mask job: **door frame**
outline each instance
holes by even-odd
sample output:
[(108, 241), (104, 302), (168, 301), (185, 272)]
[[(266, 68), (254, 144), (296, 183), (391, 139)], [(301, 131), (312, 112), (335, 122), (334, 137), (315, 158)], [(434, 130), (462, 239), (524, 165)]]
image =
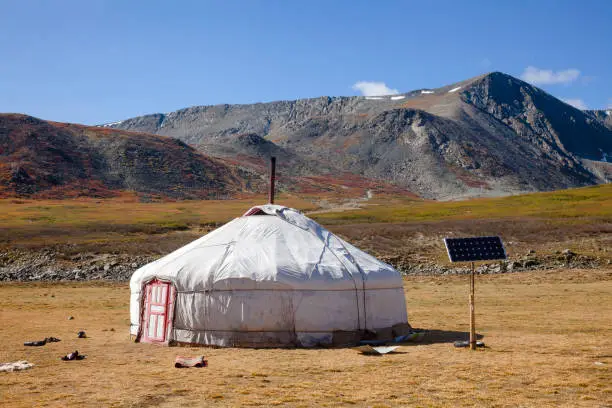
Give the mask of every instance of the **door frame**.
[[(155, 344), (167, 345), (172, 341), (171, 336), (173, 327), (175, 306), (176, 304), (177, 291), (172, 281), (155, 277), (143, 282), (141, 290), (140, 311), (140, 321), (138, 335), (136, 341)], [(145, 331), (148, 323), (148, 307), (147, 303), (148, 297), (148, 287), (150, 284), (159, 283), (168, 284), (168, 292), (166, 296), (166, 330), (163, 342), (147, 338)]]

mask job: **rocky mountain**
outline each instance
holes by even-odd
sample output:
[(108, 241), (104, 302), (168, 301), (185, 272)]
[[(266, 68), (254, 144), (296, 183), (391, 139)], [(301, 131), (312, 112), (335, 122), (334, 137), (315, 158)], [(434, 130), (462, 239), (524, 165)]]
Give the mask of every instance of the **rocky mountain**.
[(585, 113), (601, 123), (609, 129), (612, 130), (612, 109), (605, 110), (589, 110), (585, 111)]
[[(220, 144), (213, 139), (197, 146), (200, 151), (174, 138), (138, 132), (128, 132), (110, 127), (95, 127), (46, 121), (20, 114), (0, 114), (0, 197), (19, 196), (38, 198), (66, 198), (82, 196), (110, 197), (129, 192), (142, 198), (201, 199), (229, 198), (254, 193), (264, 194), (267, 190), (268, 156), (275, 155), (283, 164), (276, 175), (279, 190), (308, 193), (340, 192), (349, 197), (362, 197), (367, 191), (411, 194), (404, 189), (379, 181), (344, 172), (330, 172), (330, 168), (315, 161), (305, 160), (294, 153), (255, 134), (228, 134)], [(214, 153), (215, 158), (201, 152)]]
[(427, 198), (450, 199), (473, 196), (500, 195), (531, 191), (542, 191), (609, 182), (612, 169), (602, 159), (607, 155), (612, 156), (612, 130), (601, 114), (580, 111), (538, 88), (506, 74), (495, 72), (439, 88), (418, 90), (398, 95), (379, 97), (331, 97), (241, 105), (222, 105), (193, 107), (166, 114), (157, 114), (128, 119), (105, 127), (175, 137), (207, 154), (235, 161), (255, 170), (271, 154), (279, 155), (293, 177), (328, 177), (343, 174), (389, 182)]
[(174, 198), (215, 198), (229, 196), (243, 192), (266, 189), (259, 175), (204, 155), (177, 139), (105, 128), (50, 122), (19, 114), (0, 114), (0, 196), (25, 196), (47, 198), (60, 198), (80, 196), (92, 196), (107, 197), (116, 195), (123, 191), (131, 191), (138, 194)]

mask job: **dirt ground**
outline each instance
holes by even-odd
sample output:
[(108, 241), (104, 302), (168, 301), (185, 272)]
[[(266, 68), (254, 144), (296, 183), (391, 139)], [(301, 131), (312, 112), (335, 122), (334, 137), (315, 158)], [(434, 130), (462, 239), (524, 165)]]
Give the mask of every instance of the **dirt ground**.
[[(129, 341), (128, 284), (92, 283), (13, 283), (0, 285), (0, 362), (27, 360), (37, 365), (31, 370), (0, 374), (0, 399), (6, 407), (52, 406), (282, 406), (435, 406), (612, 407), (612, 270), (561, 270), (478, 276), (476, 288), (476, 325), (487, 347), (477, 351), (453, 348), (452, 341), (466, 338), (468, 319), (467, 297), (468, 283), (466, 276), (430, 277), (410, 277), (405, 283), (410, 324), (431, 331), (420, 343), (402, 345), (397, 353), (376, 357), (362, 355), (351, 349), (247, 349), (169, 348)], [(174, 356), (205, 354), (210, 367), (198, 369), (177, 369), (173, 367)], [(23, 347), (23, 341), (59, 336), (62, 341), (39, 347)], [(86, 360), (63, 362), (58, 357), (76, 349), (87, 356)], [(88, 339), (75, 338), (78, 330), (86, 330)]]

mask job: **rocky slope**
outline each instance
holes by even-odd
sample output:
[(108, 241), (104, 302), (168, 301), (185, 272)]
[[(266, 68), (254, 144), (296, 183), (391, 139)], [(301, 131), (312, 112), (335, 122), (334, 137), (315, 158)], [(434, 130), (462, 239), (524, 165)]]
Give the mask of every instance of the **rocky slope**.
[(324, 192), (341, 192), (347, 197), (364, 196), (368, 190), (401, 194), (411, 194), (407, 190), (385, 183), (335, 169), (321, 162), (306, 159), (255, 134), (229, 134), (220, 142), (217, 137), (208, 139), (194, 148), (177, 139), (140, 132), (129, 132), (109, 127), (94, 127), (45, 121), (25, 115), (11, 114), (0, 114), (0, 197), (17, 196), (37, 198), (66, 198), (82, 196), (111, 197), (127, 191), (144, 198), (198, 199), (227, 198), (253, 193), (264, 193), (267, 188), (268, 158), (274, 154), (282, 165), (277, 173), (278, 190), (319, 193)]
[(284, 155), (294, 176), (330, 175), (348, 173), (393, 183), (428, 198), (445, 199), (484, 195), (499, 195), (530, 191), (542, 191), (607, 182), (610, 169), (600, 163), (603, 153), (612, 154), (612, 130), (591, 114), (575, 109), (538, 88), (505, 74), (492, 73), (436, 89), (425, 89), (388, 97), (332, 97), (242, 105), (225, 105), (193, 107), (166, 114), (157, 114), (129, 119), (108, 126), (125, 130), (146, 132), (175, 137), (206, 153), (220, 157), (239, 159), (247, 164), (273, 154)]
[(50, 122), (23, 115), (11, 114), (0, 114), (0, 196), (23, 196), (57, 198), (76, 196), (95, 196), (106, 197), (116, 195), (123, 191), (131, 191), (143, 195), (177, 198), (216, 198), (228, 196), (245, 191), (264, 190), (263, 181), (260, 176), (204, 155), (177, 139), (111, 129)]
[[(15, 281), (78, 281), (87, 280), (128, 281), (135, 270), (142, 266), (159, 258), (159, 255), (147, 255), (92, 253), (86, 252), (66, 258), (60, 249), (48, 248), (38, 250), (10, 249), (0, 249), (0, 282)], [(489, 274), (563, 268), (573, 268), (592, 269), (609, 267), (610, 260), (595, 256), (576, 254), (568, 250), (562, 253), (537, 255), (533, 252), (526, 255), (513, 257), (507, 261), (482, 264), (477, 267), (477, 274)], [(401, 256), (381, 256), (380, 259), (392, 265), (404, 275), (444, 275), (469, 273), (470, 269), (464, 265), (447, 266), (428, 260), (417, 261)]]
[(585, 113), (601, 123), (609, 129), (612, 130), (612, 109), (605, 110), (589, 110), (585, 111)]

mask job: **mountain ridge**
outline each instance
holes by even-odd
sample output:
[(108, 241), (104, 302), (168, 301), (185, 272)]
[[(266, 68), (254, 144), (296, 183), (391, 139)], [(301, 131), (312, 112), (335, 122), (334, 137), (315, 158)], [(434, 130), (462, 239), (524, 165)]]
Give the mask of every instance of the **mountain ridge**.
[(507, 74), (493, 72), (437, 88), (424, 88), (400, 94), (377, 97), (324, 97), (252, 104), (196, 106), (164, 114), (147, 115), (95, 127), (42, 120), (20, 114), (0, 114), (0, 195), (57, 196), (112, 196), (124, 191), (173, 199), (228, 197), (265, 191), (268, 158), (275, 155), (279, 164), (278, 188), (285, 191), (364, 196), (368, 190), (375, 193), (416, 194), (429, 199), (449, 200), (481, 196), (495, 196), (585, 186), (612, 181), (612, 120), (609, 111), (580, 111), (540, 89)]
[(378, 97), (324, 97), (252, 104), (196, 106), (165, 114), (146, 115), (117, 122), (113, 127), (175, 137), (205, 153), (227, 157), (252, 156), (252, 152), (236, 147), (231, 140), (240, 134), (251, 134), (272, 143), (297, 160), (315, 165), (292, 170), (297, 177), (345, 172), (396, 184), (426, 198), (451, 199), (484, 195), (499, 195), (573, 187), (608, 182), (607, 173), (593, 170), (591, 162), (601, 160), (603, 151), (612, 155), (612, 131), (590, 115), (574, 108), (540, 89), (507, 74), (493, 72), (437, 88), (416, 90), (397, 95)]
[[(177, 139), (140, 132), (129, 132), (118, 129), (48, 121), (21, 114), (0, 114), (0, 197), (61, 198), (84, 197), (115, 197), (126, 193), (134, 194), (142, 199), (224, 199), (265, 193), (267, 189), (267, 158), (273, 154), (295, 169), (310, 169), (313, 165), (256, 135), (250, 134), (234, 135), (226, 145), (230, 153), (224, 157), (222, 148), (218, 150), (218, 157), (212, 157)], [(362, 197), (366, 191), (414, 196), (409, 191), (385, 183), (346, 173), (322, 174), (318, 172), (310, 177), (298, 177), (295, 172), (282, 168), (277, 175), (278, 191), (309, 193), (342, 193), (349, 197)], [(242, 149), (247, 153), (242, 156), (234, 155), (235, 149)]]
[(586, 110), (585, 113), (601, 123), (608, 129), (612, 130), (612, 108), (607, 109), (595, 110)]

